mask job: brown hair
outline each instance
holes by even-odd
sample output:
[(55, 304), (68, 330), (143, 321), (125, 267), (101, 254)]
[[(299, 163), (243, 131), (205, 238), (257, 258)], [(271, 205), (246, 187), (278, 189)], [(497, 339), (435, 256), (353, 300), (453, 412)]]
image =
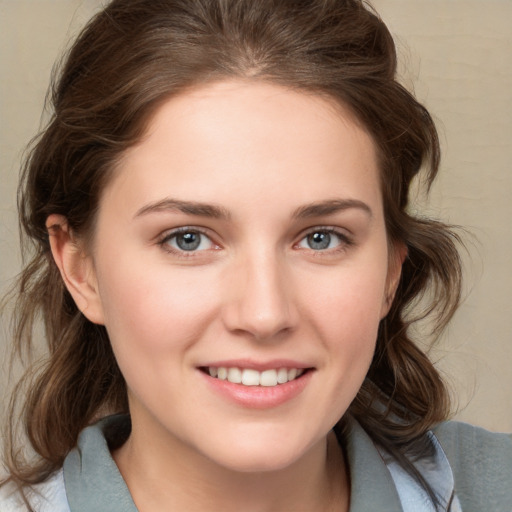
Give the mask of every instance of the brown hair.
[(41, 368), (29, 368), (24, 381), (29, 383), (23, 408), (23, 424), (30, 443), (40, 458), (26, 466), (17, 456), (12, 425), (7, 463), (13, 479), (27, 484), (41, 481), (59, 467), (74, 444), (81, 429), (102, 414), (127, 410), (126, 389), (103, 326), (93, 325), (78, 311), (62, 281), (51, 255), (45, 221), (50, 214), (64, 214), (73, 232), (85, 236), (92, 231), (100, 193), (120, 155), (140, 139), (150, 117), (162, 101), (194, 85), (232, 77), (265, 81), (330, 97), (349, 107), (372, 136), (378, 148), (387, 229), (390, 240), (404, 243), (408, 251), (396, 297), (388, 316), (381, 322), (375, 355), (368, 376), (349, 410), (373, 438), (398, 455), (448, 413), (447, 391), (435, 367), (410, 338), (411, 308), (422, 296), (426, 305), (425, 315), (432, 312), (437, 333), (442, 329), (458, 305), (460, 293), (460, 262), (456, 246), (457, 236), (443, 223), (413, 217), (407, 209), (410, 183), (422, 167), (429, 188), (439, 167), (439, 145), (435, 126), (428, 112), (396, 80), (396, 51), (389, 31), (373, 10), (361, 0), (114, 0), (91, 20), (72, 47), (52, 91), (53, 114), (49, 124), (36, 141), (25, 165), (19, 192), (20, 222), (26, 239), (31, 243), (32, 255), (19, 280), (14, 322), (16, 351), (31, 350), (34, 322), (42, 317), (49, 354)]

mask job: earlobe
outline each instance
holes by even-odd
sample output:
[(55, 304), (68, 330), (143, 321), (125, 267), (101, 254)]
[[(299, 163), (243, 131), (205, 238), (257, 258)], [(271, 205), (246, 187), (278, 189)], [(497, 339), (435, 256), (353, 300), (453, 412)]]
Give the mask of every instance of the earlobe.
[(390, 251), (388, 271), (385, 296), (383, 301), (381, 313), (381, 319), (385, 317), (388, 313), (394, 300), (400, 280), (403, 262), (407, 256), (407, 248), (405, 244), (401, 243), (395, 243)]
[(61, 215), (52, 214), (47, 219), (46, 223), (52, 255), (67, 289), (73, 298), (79, 310), (92, 322), (98, 324), (103, 324), (103, 313), (94, 270), (92, 259), (86, 255), (84, 249), (74, 236), (65, 217)]

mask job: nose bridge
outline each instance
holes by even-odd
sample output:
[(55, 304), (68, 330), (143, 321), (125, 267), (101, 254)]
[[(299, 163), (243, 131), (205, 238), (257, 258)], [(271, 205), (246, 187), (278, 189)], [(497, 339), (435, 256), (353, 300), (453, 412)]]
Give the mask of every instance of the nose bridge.
[(295, 321), (293, 298), (290, 279), (283, 257), (270, 247), (261, 247), (243, 254), (237, 264), (237, 268), (231, 277), (235, 281), (234, 286), (235, 292), (227, 306), (228, 325), (231, 330), (244, 331), (259, 339), (269, 338), (292, 328)]

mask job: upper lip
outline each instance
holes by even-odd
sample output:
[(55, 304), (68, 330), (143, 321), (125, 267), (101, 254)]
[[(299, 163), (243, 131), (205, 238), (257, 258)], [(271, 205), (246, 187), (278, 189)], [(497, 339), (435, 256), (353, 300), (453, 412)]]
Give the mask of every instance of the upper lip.
[(220, 367), (231, 368), (235, 367), (245, 369), (251, 369), (259, 371), (263, 371), (273, 369), (285, 368), (292, 369), (290, 368), (303, 369), (312, 368), (313, 366), (309, 364), (290, 359), (276, 359), (265, 361), (257, 361), (250, 359), (231, 359), (227, 360), (218, 360), (199, 365), (199, 367), (213, 367), (218, 368)]

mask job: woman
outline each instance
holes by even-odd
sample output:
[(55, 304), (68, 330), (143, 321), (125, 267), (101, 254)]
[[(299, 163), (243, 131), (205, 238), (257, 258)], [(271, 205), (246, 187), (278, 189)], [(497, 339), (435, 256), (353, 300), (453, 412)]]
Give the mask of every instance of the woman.
[(408, 189), (422, 165), (430, 186), (440, 164), (436, 129), (427, 111), (395, 81), (396, 61), (392, 37), (375, 13), (358, 0), (200, 0), (194, 1), (114, 0), (88, 24), (72, 48), (53, 91), (54, 116), (35, 145), (25, 167), (20, 198), (21, 222), (36, 251), (20, 280), (15, 338), (17, 350), (30, 349), (32, 324), (40, 313), (46, 329), (49, 356), (43, 368), (29, 368), (24, 383), (23, 424), (37, 458), (26, 463), (20, 458), (12, 425), (6, 454), (10, 480), (2, 486), (3, 510), (20, 510), (23, 497), (29, 509), (77, 512), (107, 510), (239, 510), (509, 510), (512, 445), (511, 439), (453, 423), (442, 423), (449, 415), (447, 392), (435, 368), (410, 339), (411, 305), (426, 292), (439, 331), (454, 313), (461, 292), (457, 237), (445, 224), (408, 215)]

